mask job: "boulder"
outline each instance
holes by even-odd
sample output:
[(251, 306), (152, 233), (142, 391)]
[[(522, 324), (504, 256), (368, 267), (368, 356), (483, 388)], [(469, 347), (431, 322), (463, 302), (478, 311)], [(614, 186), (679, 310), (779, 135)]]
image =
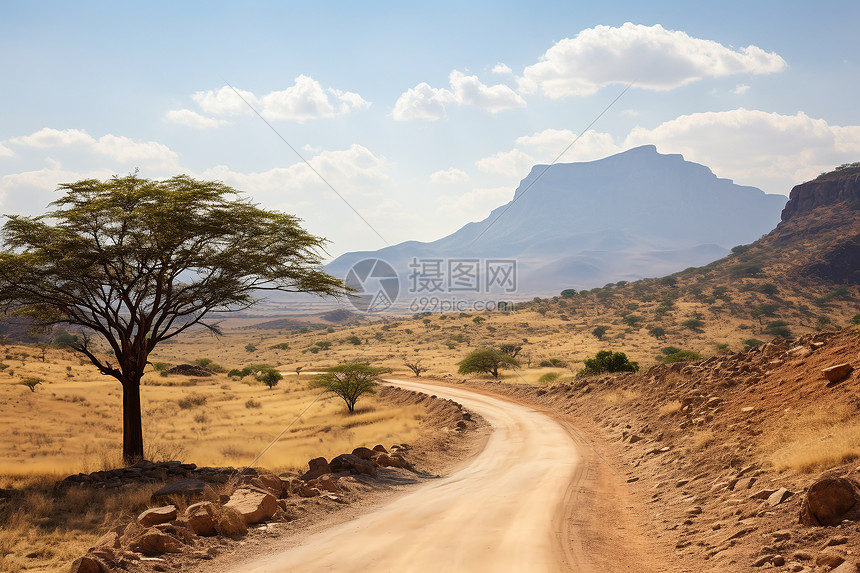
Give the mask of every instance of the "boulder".
[(103, 573), (109, 570), (101, 561), (93, 556), (86, 555), (74, 561), (71, 566), (70, 573)]
[(310, 470), (300, 477), (302, 480), (307, 481), (328, 473), (332, 473), (329, 463), (322, 457), (311, 459), (308, 463)]
[(388, 467), (405, 468), (407, 465), (403, 457), (396, 454), (386, 454), (378, 454), (375, 460), (376, 464), (380, 467)]
[(267, 491), (278, 498), (282, 496), (284, 489), (281, 478), (272, 474), (264, 474), (251, 479), (250, 483), (259, 488)]
[(176, 519), (178, 512), (177, 507), (173, 505), (163, 506), (164, 507), (152, 508), (144, 511), (138, 516), (137, 521), (145, 528), (164, 523), (167, 523)]
[(784, 501), (791, 497), (794, 493), (790, 491), (785, 488), (780, 488), (771, 494), (767, 499), (767, 503), (771, 506), (775, 506), (780, 504)]
[(317, 497), (321, 495), (321, 491), (315, 487), (305, 486), (298, 489), (298, 495), (304, 498)]
[(377, 464), (370, 460), (363, 459), (351, 454), (341, 454), (335, 458), (329, 463), (330, 469), (330, 473), (348, 472), (354, 475), (366, 475), (377, 476)]
[(270, 493), (252, 489), (248, 489), (242, 488), (237, 490), (230, 496), (230, 500), (225, 504), (225, 508), (231, 508), (238, 512), (242, 517), (246, 524), (258, 523), (270, 518), (274, 515), (278, 508), (277, 498)]
[(116, 548), (120, 547), (120, 539), (118, 531), (112, 531), (105, 534), (98, 539), (95, 543), (91, 549), (95, 548), (104, 547)]
[(835, 365), (822, 370), (823, 377), (830, 382), (837, 382), (847, 377), (854, 369), (850, 364), (846, 363)]
[(856, 562), (846, 561), (834, 569), (832, 569), (830, 573), (856, 573), (860, 572), (860, 565)]
[(358, 447), (353, 450), (352, 454), (362, 459), (367, 460), (371, 460), (375, 452), (369, 448), (363, 447)]
[(176, 497), (180, 497), (187, 502), (205, 500), (213, 501), (218, 499), (213, 489), (204, 482), (200, 480), (191, 478), (186, 478), (167, 484), (152, 494), (150, 500), (155, 503), (168, 501), (172, 498)]
[(834, 526), (839, 524), (843, 518), (856, 504), (855, 488), (853, 482), (845, 478), (830, 478), (822, 478), (811, 485), (802, 501), (800, 513), (800, 522), (805, 525), (818, 526)]
[(377, 452), (388, 453), (388, 451), (383, 445), (379, 444), (375, 446), (374, 445), (373, 451)]
[(199, 502), (189, 506), (184, 513), (185, 519), (189, 527), (193, 530), (196, 535), (205, 536), (209, 536), (213, 535), (217, 532), (216, 527), (215, 516), (218, 510), (217, 506), (211, 502)]
[(245, 534), (247, 530), (247, 525), (242, 515), (236, 510), (230, 507), (222, 507), (215, 516), (215, 526), (218, 533), (224, 536), (234, 538), (239, 537)]
[(129, 548), (133, 551), (149, 556), (155, 556), (162, 555), (166, 553), (177, 553), (181, 551), (182, 543), (181, 541), (168, 534), (153, 528), (145, 531), (130, 544)]
[(326, 475), (318, 478), (308, 485), (316, 488), (322, 490), (332, 493), (339, 493), (340, 489), (335, 482), (330, 476)]

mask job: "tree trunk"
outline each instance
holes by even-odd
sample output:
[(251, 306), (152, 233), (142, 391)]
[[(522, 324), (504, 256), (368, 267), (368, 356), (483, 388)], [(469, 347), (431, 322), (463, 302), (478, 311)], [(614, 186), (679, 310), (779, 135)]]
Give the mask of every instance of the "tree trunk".
[(140, 391), (140, 378), (122, 381), (123, 391), (123, 459), (125, 464), (131, 465), (144, 458), (143, 445)]

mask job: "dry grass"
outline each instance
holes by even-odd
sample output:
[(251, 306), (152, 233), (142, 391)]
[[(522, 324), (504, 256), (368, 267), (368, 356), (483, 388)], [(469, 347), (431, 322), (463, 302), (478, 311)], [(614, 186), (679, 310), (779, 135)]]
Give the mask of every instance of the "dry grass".
[(638, 392), (630, 390), (623, 390), (621, 391), (609, 392), (604, 394), (603, 398), (606, 403), (613, 405), (624, 405), (639, 399), (641, 395)]
[(826, 412), (819, 412), (793, 417), (791, 425), (780, 429), (776, 436), (771, 436), (768, 442), (765, 457), (777, 471), (791, 471), (803, 473), (813, 473), (860, 458), (860, 417), (854, 407), (847, 404)]
[(703, 431), (698, 431), (693, 434), (692, 439), (693, 446), (698, 449), (703, 448), (708, 445), (715, 441), (715, 435), (712, 431), (708, 430), (701, 430)]
[(678, 400), (668, 402), (659, 408), (658, 412), (661, 417), (669, 416), (674, 414), (680, 412), (682, 407), (682, 403)]

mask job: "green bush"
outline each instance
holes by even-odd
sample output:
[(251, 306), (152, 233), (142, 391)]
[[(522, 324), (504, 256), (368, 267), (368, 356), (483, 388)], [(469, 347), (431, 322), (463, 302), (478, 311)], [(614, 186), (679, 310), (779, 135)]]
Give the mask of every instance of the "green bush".
[(539, 366), (542, 367), (550, 367), (563, 368), (567, 367), (567, 363), (561, 359), (555, 358), (550, 358), (548, 359), (544, 359), (540, 361)]
[(690, 350), (682, 350), (666, 355), (663, 359), (663, 363), (672, 363), (684, 361), (698, 360), (702, 358), (700, 354), (694, 351)]
[(519, 362), (511, 356), (493, 349), (475, 350), (467, 355), (463, 360), (458, 363), (458, 373), (463, 374), (479, 373), (482, 374), (490, 374), (495, 378), (499, 378), (499, 370), (506, 368), (514, 368), (519, 366)]
[(354, 345), (361, 345), (361, 340), (358, 336), (354, 335), (352, 335), (346, 338), (346, 342), (347, 342)]
[(609, 327), (600, 325), (596, 327), (592, 330), (592, 335), (596, 337), (598, 340), (602, 340), (604, 335), (609, 329)]
[(791, 338), (791, 332), (786, 322), (782, 320), (776, 320), (768, 323), (763, 331), (764, 333), (785, 338)]
[(698, 332), (705, 323), (701, 320), (693, 318), (692, 319), (688, 319), (682, 322), (681, 325), (691, 330)]
[(284, 342), (283, 343), (279, 343), (272, 346), (270, 348), (274, 350), (288, 350), (290, 349), (290, 345), (288, 343)]
[(556, 382), (561, 376), (561, 374), (556, 372), (549, 372), (551, 373), (546, 373), (539, 377), (538, 383), (543, 384), (550, 384)]
[(624, 352), (600, 351), (595, 356), (584, 361), (585, 368), (580, 371), (578, 375), (586, 375), (597, 374), (607, 372), (634, 372), (638, 371), (638, 363), (630, 361)]
[(860, 314), (855, 314), (851, 320), (851, 323), (855, 325), (860, 325)]
[(681, 349), (673, 346), (668, 346), (663, 348), (662, 347), (661, 351), (664, 355), (668, 355), (676, 353), (681, 351)]
[(759, 340), (754, 338), (744, 340), (744, 352), (747, 352), (752, 349), (764, 344), (764, 341)]

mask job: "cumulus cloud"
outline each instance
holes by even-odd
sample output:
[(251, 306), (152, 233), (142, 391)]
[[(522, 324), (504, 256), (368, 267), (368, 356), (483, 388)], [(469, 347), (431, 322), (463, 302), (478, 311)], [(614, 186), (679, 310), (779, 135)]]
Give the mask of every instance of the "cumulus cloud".
[(277, 90), (259, 96), (247, 90), (234, 90), (228, 86), (213, 90), (198, 91), (191, 96), (204, 113), (214, 116), (232, 116), (253, 114), (248, 103), (268, 119), (295, 121), (301, 123), (314, 119), (329, 118), (366, 109), (372, 105), (356, 93), (330, 88), (326, 89), (317, 81), (307, 75), (300, 75), (294, 79), (293, 85), (281, 90)]
[(750, 86), (745, 84), (738, 84), (732, 91), (733, 94), (737, 95), (741, 95), (747, 92), (750, 88)]
[(376, 156), (370, 150), (360, 145), (354, 144), (345, 150), (323, 151), (308, 160), (313, 169), (303, 162), (298, 162), (288, 167), (272, 169), (260, 172), (240, 172), (223, 165), (216, 166), (205, 171), (201, 176), (205, 179), (217, 179), (237, 188), (264, 197), (271, 197), (272, 193), (280, 195), (286, 192), (319, 192), (326, 187), (314, 170), (320, 174), (342, 194), (375, 194), (379, 186), (389, 179), (387, 173), (388, 163), (385, 158)]
[(482, 219), (493, 209), (511, 200), (513, 193), (512, 187), (507, 186), (501, 187), (477, 188), (459, 196), (445, 196), (436, 210), (438, 215), (448, 218), (460, 219), (465, 217), (474, 221)]
[(491, 69), (492, 73), (502, 75), (513, 75), (513, 72), (510, 67), (503, 63), (499, 62)]
[(197, 129), (214, 128), (229, 122), (225, 120), (204, 116), (192, 110), (183, 109), (167, 111), (165, 118), (168, 122), (186, 126)]
[(435, 88), (423, 82), (401, 94), (395, 104), (392, 115), (395, 120), (402, 121), (417, 119), (433, 121), (446, 117), (445, 105), (450, 104), (465, 105), (479, 108), (494, 114), (507, 110), (526, 106), (525, 100), (511, 88), (503, 84), (487, 86), (476, 76), (468, 76), (457, 70), (453, 70), (449, 75), (449, 88)]
[(87, 152), (92, 152), (106, 156), (114, 160), (135, 166), (166, 170), (175, 170), (178, 166), (178, 155), (163, 144), (151, 141), (135, 141), (127, 137), (107, 134), (96, 139), (84, 130), (71, 129), (59, 130), (51, 128), (44, 128), (30, 135), (11, 138), (8, 143), (28, 148), (45, 149), (67, 148)]
[[(577, 139), (577, 134), (569, 130), (548, 129), (529, 136), (522, 136), (515, 140), (517, 145), (532, 148), (544, 155), (546, 164), (552, 161), (567, 162), (596, 160), (622, 151), (610, 134), (597, 132), (590, 130)], [(558, 155), (567, 149), (561, 157)]]
[(576, 37), (560, 40), (545, 53), (536, 64), (526, 67), (519, 81), (520, 90), (524, 93), (540, 92), (553, 99), (574, 95), (582, 96), (592, 94), (605, 85), (634, 83), (637, 87), (655, 90), (669, 90), (709, 77), (718, 77), (739, 74), (768, 74), (782, 71), (786, 66), (785, 60), (774, 52), (768, 52), (754, 45), (736, 49), (711, 41), (692, 37), (682, 31), (668, 30), (659, 25), (650, 26), (636, 25), (628, 22), (619, 27), (599, 26), (581, 31)]
[(624, 140), (625, 148), (646, 144), (655, 144), (661, 153), (680, 153), (687, 159), (709, 166), (719, 176), (732, 178), (739, 183), (757, 186), (768, 192), (786, 194), (794, 184), (814, 178), (820, 173), (842, 163), (854, 161), (860, 151), (860, 126), (831, 126), (825, 120), (812, 118), (802, 112), (789, 115), (739, 108), (731, 111), (698, 113), (682, 116), (663, 123), (652, 129), (635, 127)]
[(459, 169), (453, 167), (446, 170), (442, 170), (435, 172), (430, 175), (430, 182), (434, 184), (449, 184), (467, 181), (469, 178), (468, 174)]
[(11, 157), (15, 155), (14, 151), (11, 149), (7, 147), (2, 144), (0, 144), (0, 157)]
[(477, 167), (485, 173), (494, 174), (513, 179), (520, 179), (524, 177), (535, 163), (535, 159), (528, 154), (517, 149), (506, 152), (500, 152), (488, 157), (481, 159), (476, 162)]

